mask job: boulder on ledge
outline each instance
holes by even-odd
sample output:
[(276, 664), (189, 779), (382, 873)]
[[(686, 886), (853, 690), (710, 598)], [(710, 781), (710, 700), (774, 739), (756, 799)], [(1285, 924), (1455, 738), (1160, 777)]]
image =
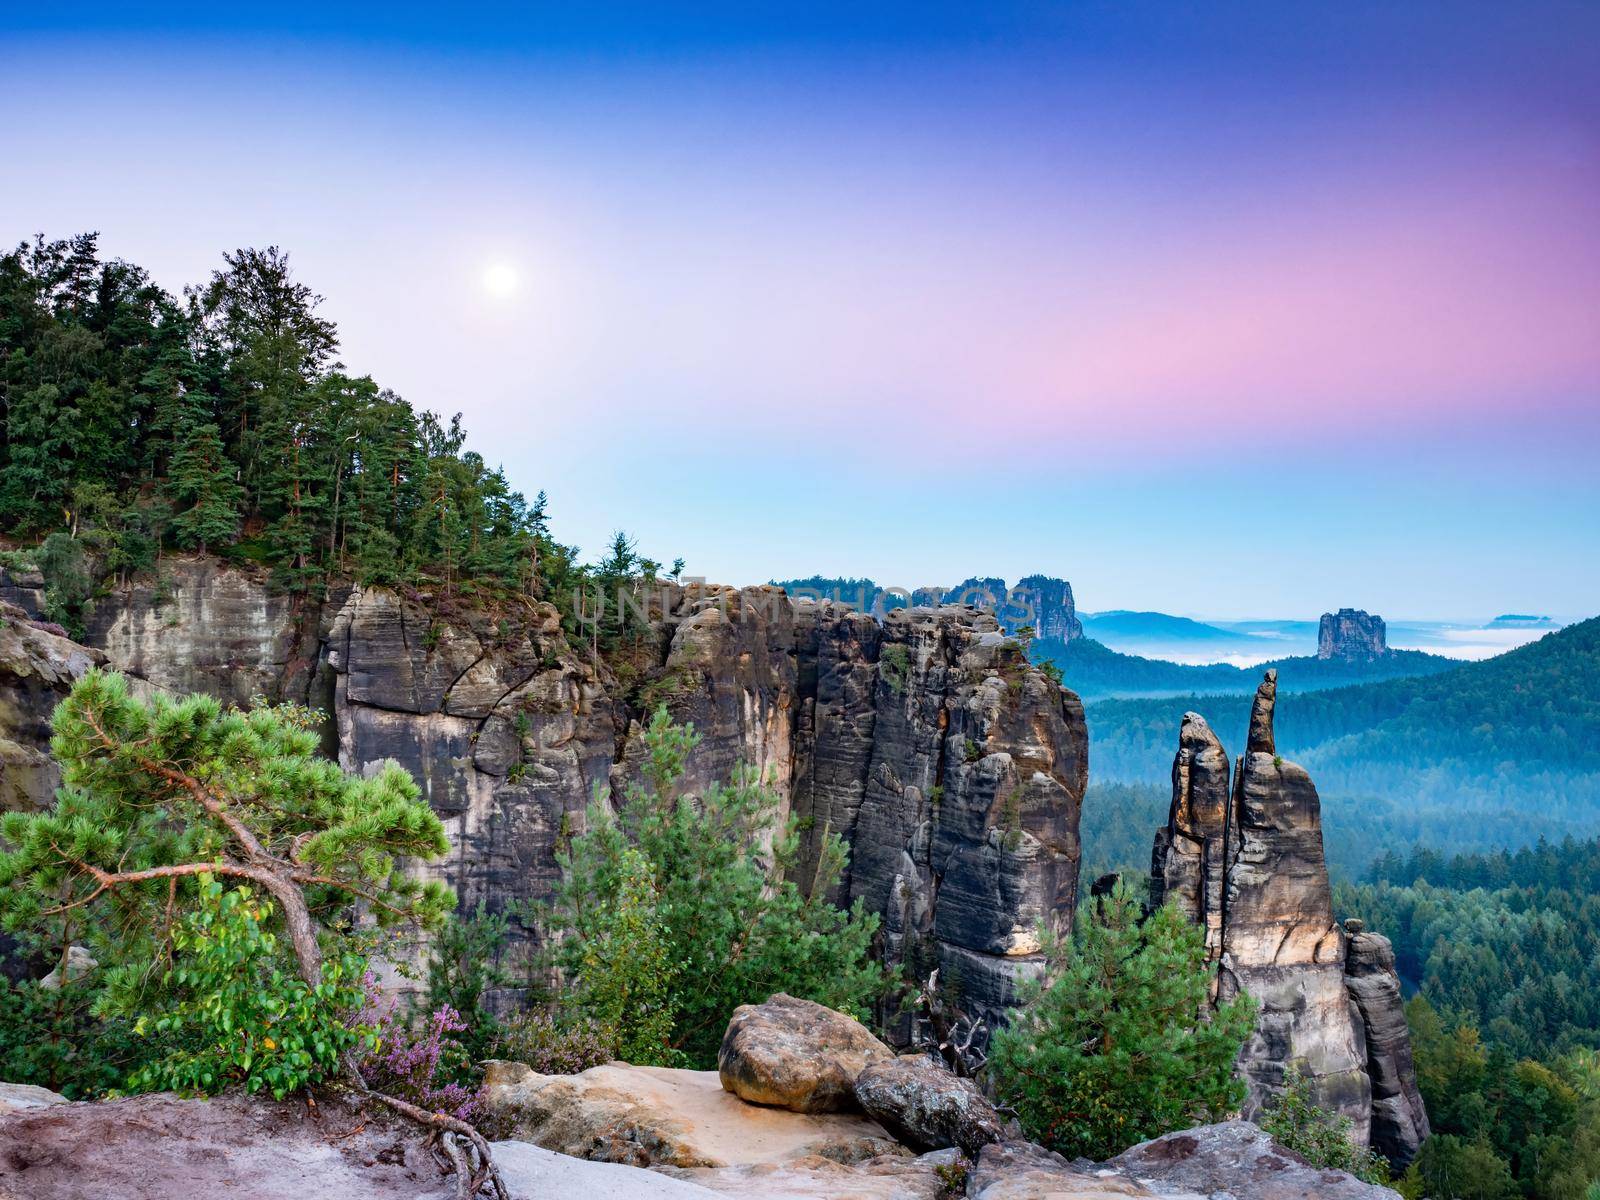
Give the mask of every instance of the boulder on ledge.
[(723, 1088), (747, 1102), (805, 1113), (846, 1111), (856, 1108), (855, 1079), (870, 1063), (892, 1060), (895, 1053), (855, 1019), (819, 1004), (778, 992), (762, 1004), (740, 1006), (733, 1015), (718, 1053), (718, 1070)]
[(969, 1157), (976, 1159), (984, 1146), (1003, 1139), (1007, 1134), (1001, 1116), (970, 1080), (961, 1078), (925, 1055), (910, 1055), (869, 1065), (856, 1079), (856, 1097), (864, 1111), (906, 1144), (922, 1152), (957, 1147)]

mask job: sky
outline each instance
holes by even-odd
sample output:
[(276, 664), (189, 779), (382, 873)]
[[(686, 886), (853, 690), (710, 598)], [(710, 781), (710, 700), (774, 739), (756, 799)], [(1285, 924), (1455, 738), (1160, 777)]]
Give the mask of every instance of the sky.
[(423, 407), (464, 414), (471, 443), (527, 492), (548, 491), (556, 534), (592, 553), (623, 527), (655, 558), (684, 557), (692, 574), (739, 583), (813, 574), (868, 575), (896, 587), (1042, 572), (1070, 578), (1084, 609), (1154, 609), (1203, 617), (1308, 616), (1346, 605), (1398, 618), (1475, 619), (1513, 610), (1582, 618), (1600, 605), (1600, 5), (1443, 2), (734, 5), (25, 5), (0, 3), (0, 239), (99, 230), (104, 251), (142, 264), (170, 290), (205, 279), (229, 248), (280, 244), (342, 330), (342, 360)]

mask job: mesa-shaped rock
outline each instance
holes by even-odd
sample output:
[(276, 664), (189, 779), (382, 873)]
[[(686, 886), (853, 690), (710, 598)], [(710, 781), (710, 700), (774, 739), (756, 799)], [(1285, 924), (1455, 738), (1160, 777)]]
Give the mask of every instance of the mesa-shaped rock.
[(1386, 624), (1381, 617), (1361, 610), (1341, 608), (1336, 613), (1322, 613), (1319, 624), (1317, 657), (1324, 660), (1333, 659), (1357, 662), (1385, 657), (1389, 652), (1386, 641)]

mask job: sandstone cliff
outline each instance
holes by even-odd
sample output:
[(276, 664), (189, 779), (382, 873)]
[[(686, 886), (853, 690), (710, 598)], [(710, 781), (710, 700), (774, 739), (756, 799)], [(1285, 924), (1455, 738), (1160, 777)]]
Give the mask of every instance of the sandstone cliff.
[(1382, 617), (1359, 610), (1343, 608), (1334, 613), (1325, 613), (1320, 617), (1317, 658), (1325, 660), (1331, 659), (1360, 662), (1384, 657), (1390, 653), (1386, 641), (1386, 625)]
[(104, 657), (46, 628), (16, 606), (0, 600), (0, 811), (27, 811), (49, 803), (60, 781), (60, 772), (48, 754), (51, 715), (74, 681)]
[(1269, 669), (1252, 705), (1245, 753), (1237, 760), (1230, 792), (1228, 760), (1220, 742), (1198, 714), (1185, 714), (1173, 771), (1173, 799), (1168, 825), (1156, 835), (1152, 867), (1152, 899), (1171, 899), (1205, 927), (1207, 949), (1217, 969), (1216, 994), (1220, 1001), (1247, 991), (1261, 1006), (1255, 1031), (1240, 1060), (1251, 1089), (1245, 1115), (1257, 1115), (1292, 1063), (1305, 1073), (1317, 1104), (1349, 1116), (1362, 1143), (1370, 1142), (1397, 1163), (1410, 1161), (1425, 1131), (1391, 953), (1386, 962), (1378, 946), (1364, 942), (1354, 960), (1343, 929), (1334, 922), (1321, 833), (1320, 800), (1307, 772), (1276, 755), (1273, 725), (1277, 674)]
[[(450, 833), (451, 854), (428, 868), (454, 886), (465, 908), (549, 897), (556, 876), (557, 844), (577, 829), (596, 789), (621, 789), (639, 763), (641, 721), (659, 704), (703, 735), (684, 780), (691, 791), (747, 762), (761, 770), (806, 834), (800, 883), (807, 885), (823, 833), (839, 833), (852, 857), (837, 900), (861, 900), (883, 917), (882, 954), (924, 972), (940, 966), (963, 1008), (992, 1021), (1014, 997), (1016, 980), (1039, 967), (1036, 922), (1069, 923), (1076, 900), (1079, 808), (1087, 778), (1086, 728), (1078, 699), (1033, 669), (990, 614), (956, 606), (894, 612), (883, 624), (839, 604), (792, 599), (775, 587), (664, 586), (647, 598), (650, 631), (628, 654), (608, 663), (567, 637), (554, 607), (530, 602), (494, 605), (420, 592), (358, 587), (334, 592), (323, 605), (296, 604), (271, 590), (263, 575), (196, 557), (168, 560), (161, 589), (137, 584), (100, 599), (88, 616), (89, 640), (116, 667), (154, 687), (246, 703), (253, 695), (309, 703), (329, 712), (328, 749), (349, 770), (371, 771), (391, 757), (413, 773)], [(58, 672), (15, 707), (31, 715), (16, 741), (32, 756), (0, 777), (34, 804), (50, 795), (43, 720), (72, 676)], [(524, 959), (530, 935), (521, 930), (513, 958)], [(51, 636), (28, 627), (30, 644)]]

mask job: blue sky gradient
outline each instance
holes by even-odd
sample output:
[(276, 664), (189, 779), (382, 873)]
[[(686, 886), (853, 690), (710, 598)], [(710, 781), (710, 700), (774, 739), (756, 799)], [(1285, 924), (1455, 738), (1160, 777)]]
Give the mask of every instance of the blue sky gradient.
[(146, 264), (169, 289), (205, 278), (225, 248), (284, 245), (344, 332), (344, 361), (424, 406), (465, 413), (474, 444), (530, 491), (549, 491), (559, 534), (592, 550), (623, 525), (652, 553), (740, 583), (821, 570), (913, 586), (978, 573), (1067, 575), (1088, 608), (1156, 608), (1211, 617), (1304, 616), (1350, 604), (1401, 617), (1469, 618), (1516, 610), (1591, 615), (1600, 582), (1600, 9), (1588, 4), (1107, 5), (657, 6), (4, 5), (0, 31), (0, 227), (12, 238), (99, 228), (106, 251)]

